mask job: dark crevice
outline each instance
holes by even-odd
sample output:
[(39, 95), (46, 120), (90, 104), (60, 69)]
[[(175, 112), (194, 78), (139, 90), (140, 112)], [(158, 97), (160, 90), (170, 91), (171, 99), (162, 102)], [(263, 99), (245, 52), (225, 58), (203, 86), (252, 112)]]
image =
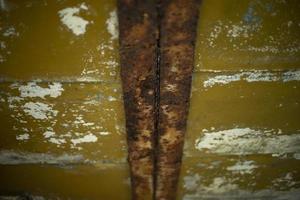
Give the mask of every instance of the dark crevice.
[(153, 176), (153, 200), (157, 199), (156, 198), (157, 175), (157, 158), (158, 152), (159, 146), (158, 148), (159, 140), (159, 125), (160, 97), (160, 72), (161, 52), (160, 44), (161, 32), (161, 13), (160, 8), (161, 0), (156, 0), (157, 23), (157, 34), (156, 55), (156, 69), (155, 94), (155, 107), (154, 111), (155, 116), (154, 127), (154, 139), (153, 144), (154, 154), (153, 167), (154, 165)]

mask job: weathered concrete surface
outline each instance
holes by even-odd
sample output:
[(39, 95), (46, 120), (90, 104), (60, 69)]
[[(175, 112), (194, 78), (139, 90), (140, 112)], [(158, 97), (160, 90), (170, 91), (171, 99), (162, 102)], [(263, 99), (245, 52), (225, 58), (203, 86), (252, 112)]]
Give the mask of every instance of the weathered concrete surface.
[(181, 161), (188, 109), (189, 105), (190, 89), (194, 58), (194, 48), (198, 15), (199, 1), (195, 0), (189, 1), (179, 0), (160, 1), (160, 36), (159, 40), (160, 56), (159, 71), (160, 69), (160, 79), (159, 110), (158, 133), (158, 142), (156, 154), (156, 180), (155, 199), (168, 200), (175, 199)]
[(120, 53), (121, 75), (123, 88), (125, 113), (126, 117), (126, 124), (128, 147), (128, 158), (130, 165), (132, 188), (132, 199), (152, 199), (154, 190), (153, 186), (154, 164), (154, 153), (155, 115), (156, 86), (157, 50), (158, 29), (157, 20), (156, 4), (155, 0), (147, 1), (119, 0), (118, 4), (119, 28), (120, 32)]

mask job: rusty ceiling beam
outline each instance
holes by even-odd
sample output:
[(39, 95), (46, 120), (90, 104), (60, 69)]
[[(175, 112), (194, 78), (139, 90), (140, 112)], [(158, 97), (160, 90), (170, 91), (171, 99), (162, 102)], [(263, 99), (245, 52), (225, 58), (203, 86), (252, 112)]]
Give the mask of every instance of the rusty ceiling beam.
[(189, 102), (196, 33), (196, 27), (198, 16), (199, 0), (123, 0), (118, 0), (118, 10), (120, 37), (120, 50), (121, 76), (123, 88), (128, 148), (132, 187), (132, 199), (143, 199), (172, 200), (176, 198), (176, 190), (179, 176)]
[(193, 67), (194, 63), (194, 54), (198, 16), (198, 12), (200, 0), (162, 0), (160, 7), (161, 16), (160, 33), (160, 86), (159, 109), (158, 136), (158, 143), (156, 157), (156, 182), (155, 199), (160, 200), (171, 200), (176, 199), (176, 192), (181, 163), (188, 111)]
[(154, 151), (154, 139), (156, 119), (155, 112), (156, 101), (157, 61), (157, 22), (156, 5), (155, 0), (118, 0), (118, 11), (120, 38), (120, 54), (121, 74), (126, 121), (126, 126), (128, 149), (128, 159), (130, 166), (132, 194), (132, 199), (147, 200), (153, 199), (153, 195)]

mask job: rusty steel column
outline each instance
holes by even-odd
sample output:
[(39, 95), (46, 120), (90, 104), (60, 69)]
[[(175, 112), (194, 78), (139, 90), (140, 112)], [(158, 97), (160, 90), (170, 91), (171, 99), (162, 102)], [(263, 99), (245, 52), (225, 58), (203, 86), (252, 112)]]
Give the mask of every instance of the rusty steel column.
[(128, 159), (130, 166), (132, 194), (132, 199), (137, 200), (152, 200), (154, 191), (153, 187), (154, 159), (154, 139), (156, 119), (155, 113), (156, 97), (157, 53), (157, 40), (158, 34), (157, 25), (156, 2), (153, 0), (118, 0), (118, 11), (120, 38), (119, 40), (120, 48), (120, 54), (121, 74), (126, 121), (126, 126), (128, 149)]
[(131, 175), (132, 199), (145, 200), (149, 199), (164, 200), (172, 200), (176, 198), (176, 192), (181, 163), (185, 130), (189, 104), (190, 91), (194, 57), (194, 50), (196, 34), (196, 27), (198, 19), (199, 0), (118, 0), (118, 11), (120, 38), (120, 49), (121, 75), (123, 89), (128, 147), (128, 157)]
[(160, 85), (159, 108), (158, 135), (158, 140), (156, 156), (156, 163), (155, 200), (172, 200), (176, 199), (176, 193), (181, 163), (186, 125), (189, 103), (192, 74), (194, 61), (194, 54), (197, 24), (198, 18), (199, 0), (161, 0), (160, 7), (160, 36), (159, 40), (160, 54)]

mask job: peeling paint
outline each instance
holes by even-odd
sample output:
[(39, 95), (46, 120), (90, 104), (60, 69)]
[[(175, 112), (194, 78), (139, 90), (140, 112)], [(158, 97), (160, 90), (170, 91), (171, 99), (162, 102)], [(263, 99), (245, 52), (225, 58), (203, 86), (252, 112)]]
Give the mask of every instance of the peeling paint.
[(50, 119), (54, 117), (58, 114), (58, 111), (53, 109), (52, 106), (44, 103), (38, 102), (27, 102), (26, 104), (22, 106), (24, 110), (25, 113), (33, 117), (33, 118), (42, 120), (45, 119)]
[(83, 2), (79, 7), (74, 7), (66, 8), (62, 10), (61, 9), (58, 13), (61, 19), (61, 21), (64, 25), (68, 27), (69, 31), (70, 30), (77, 36), (84, 34), (86, 32), (86, 28), (87, 26), (90, 22), (76, 15), (79, 15), (80, 11), (85, 10), (89, 9), (88, 8)]
[(203, 86), (207, 88), (208, 87), (212, 87), (216, 85), (225, 85), (233, 82), (244, 81), (251, 83), (252, 82), (270, 82), (279, 81), (283, 82), (298, 81), (300, 80), (300, 70), (290, 71), (285, 72), (283, 73), (266, 71), (262, 70), (257, 70), (253, 71), (246, 71), (238, 73), (232, 74), (216, 75), (213, 77), (209, 77), (208, 79), (203, 82)]
[(97, 142), (98, 138), (93, 134), (90, 134), (86, 135), (84, 137), (75, 139), (71, 139), (71, 141), (75, 146), (82, 143), (88, 143)]
[(29, 164), (70, 164), (81, 163), (85, 161), (83, 156), (78, 154), (76, 155), (66, 154), (58, 155), (43, 153), (34, 153), (17, 151), (9, 150), (1, 150), (0, 153), (0, 165), (8, 165)]
[(60, 145), (66, 143), (66, 140), (65, 139), (57, 138), (53, 138), (53, 137), (49, 139), (49, 143), (50, 142), (54, 144)]
[(36, 82), (28, 82), (27, 85), (23, 85), (19, 86), (20, 96), (25, 98), (26, 97), (38, 97), (43, 99), (47, 96), (49, 96), (53, 98), (55, 98), (61, 95), (64, 90), (61, 83), (55, 82), (49, 84), (48, 87), (50, 88), (46, 88), (38, 86)]
[(43, 133), (43, 135), (45, 138), (49, 138), (55, 135), (55, 132), (51, 131), (47, 131)]
[(250, 174), (252, 173), (254, 169), (258, 168), (258, 166), (254, 164), (256, 162), (252, 161), (238, 161), (237, 163), (231, 166), (227, 167), (228, 172), (229, 171), (232, 171), (234, 173), (246, 174)]
[(114, 10), (109, 13), (109, 18), (106, 20), (107, 30), (111, 36), (111, 39), (114, 40), (118, 39), (119, 35), (118, 24), (117, 12), (118, 11)]
[(19, 36), (19, 33), (17, 32), (15, 27), (10, 27), (6, 29), (2, 35), (5, 37)]
[(29, 140), (30, 136), (30, 135), (26, 133), (26, 134), (17, 135), (16, 138), (16, 140)]
[(98, 134), (102, 135), (110, 135), (112, 133), (105, 131), (103, 131)]
[(234, 155), (240, 155), (263, 154), (272, 154), (279, 153), (283, 154), (292, 153), (300, 153), (300, 134), (292, 134), (288, 135), (272, 133), (272, 131), (264, 130), (256, 130), (249, 128), (234, 128), (231, 129), (213, 132), (204, 132), (202, 136), (195, 141), (195, 148), (201, 151), (206, 151), (212, 153)]

